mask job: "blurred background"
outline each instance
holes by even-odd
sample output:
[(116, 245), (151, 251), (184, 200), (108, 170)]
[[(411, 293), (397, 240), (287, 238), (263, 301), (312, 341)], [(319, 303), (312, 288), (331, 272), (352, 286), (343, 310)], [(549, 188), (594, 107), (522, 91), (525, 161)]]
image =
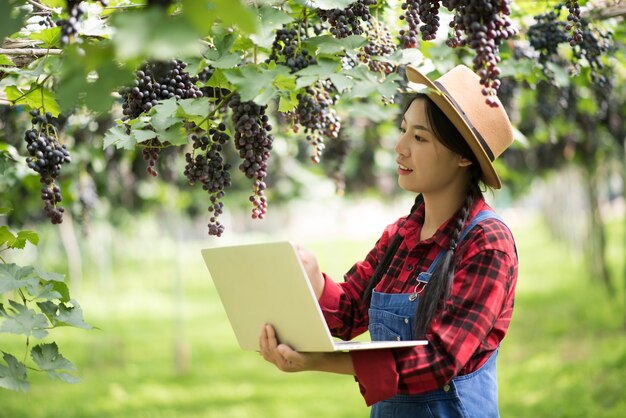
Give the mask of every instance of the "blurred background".
[[(0, 390), (0, 418), (201, 417), (355, 417), (369, 414), (353, 378), (320, 373), (282, 374), (257, 354), (240, 350), (199, 252), (211, 246), (281, 240), (297, 241), (315, 252), (324, 271), (337, 280), (372, 248), (385, 226), (409, 212), (414, 197), (398, 189), (394, 148), (407, 85), (402, 79), (403, 58), (412, 60), (434, 78), (462, 62), (471, 67), (473, 56), (467, 49), (448, 49), (442, 36), (385, 61), (394, 70), (379, 79), (361, 80), (332, 103), (342, 126), (326, 139), (319, 165), (311, 161), (319, 150), (303, 130), (293, 132), (293, 113), (279, 111), (283, 101), (273, 96), (266, 111), (275, 137), (266, 176), (268, 209), (263, 219), (251, 219), (251, 181), (233, 168), (231, 185), (223, 198), (224, 212), (219, 218), (225, 232), (219, 237), (208, 235), (210, 196), (198, 185), (191, 187), (184, 171), (193, 140), (161, 149), (153, 177), (146, 172), (145, 143), (122, 144), (123, 92), (104, 89), (72, 90), (76, 67), (55, 66), (55, 57), (34, 58), (46, 44), (37, 44), (36, 51), (17, 53), (17, 42), (46, 42), (91, 76), (96, 67), (101, 78), (91, 77), (89, 86), (100, 87), (97, 80), (131, 79), (139, 62), (158, 54), (152, 43), (126, 59), (124, 73), (108, 73), (98, 66), (111, 58), (86, 47), (83, 56), (75, 43), (61, 47), (32, 28), (43, 15), (67, 17), (62, 0), (35, 1), (11, 1), (0, 9), (0, 17), (26, 6), (24, 28), (4, 40), (0, 53), (0, 93), (42, 78), (35, 92), (55, 96), (87, 93), (111, 107), (94, 113), (94, 100), (67, 113), (59, 129), (59, 141), (67, 144), (73, 158), (56, 180), (63, 193), (63, 223), (52, 225), (43, 210), (39, 176), (26, 165), (25, 131), (32, 127), (30, 110), (38, 106), (6, 93), (0, 95), (0, 221), (0, 261), (63, 274), (76, 309), (93, 329), (56, 327), (43, 339), (12, 333), (0, 321), (0, 349), (26, 365), (29, 391)], [(502, 191), (485, 191), (486, 200), (504, 217), (514, 234), (521, 259), (514, 316), (498, 358), (501, 416), (506, 417), (623, 417), (626, 410), (626, 210), (626, 28), (622, 1), (580, 1), (589, 23), (582, 27), (586, 43), (571, 49), (563, 32), (570, 2), (514, 2), (511, 15), (520, 28), (519, 38), (502, 43), (498, 94), (515, 126), (515, 143), (497, 162), (504, 184)], [(274, 33), (292, 20), (277, 20), (277, 2), (253, 2), (270, 32), (240, 27), (228, 49), (245, 63), (271, 56)], [(71, 385), (52, 378), (33, 364), (29, 350), (36, 344), (53, 342), (72, 364), (80, 381)], [(80, 36), (95, 43), (107, 38), (107, 17), (146, 3), (119, 0), (105, 7), (92, 2), (81, 21)], [(114, 19), (110, 28), (125, 35), (103, 49), (115, 54), (155, 18), (153, 4), (130, 20)], [(228, 65), (205, 54), (201, 60), (190, 58), (189, 72), (206, 78), (197, 84), (214, 95), (220, 86), (210, 74)], [(328, 38), (304, 45), (318, 58), (357, 59), (364, 46), (333, 45), (334, 53), (320, 53)], [(212, 2), (224, 15), (214, 26), (227, 25), (238, 14), (250, 13), (247, 2)], [(167, 51), (177, 51), (181, 29), (166, 19), (159, 23)], [(11, 278), (3, 266), (0, 278), (0, 315), (7, 312), (18, 291), (4, 291)], [(39, 243), (24, 242), (24, 248), (6, 248), (8, 232), (36, 231)], [(393, 1), (376, 5), (394, 26), (405, 2)], [(0, 389), (13, 384), (19, 372), (4, 359), (0, 364)], [(336, 71), (357, 78), (357, 67), (381, 76), (381, 70), (361, 63)], [(208, 33), (209, 48), (223, 47), (226, 37), (219, 31)], [(237, 150), (224, 146), (223, 159), (236, 168), (240, 162)], [(191, 13), (179, 2), (163, 2), (171, 15)], [(221, 109), (229, 133), (235, 132), (228, 108)], [(302, 2), (287, 2), (299, 14)], [(228, 85), (243, 93), (247, 85)]]

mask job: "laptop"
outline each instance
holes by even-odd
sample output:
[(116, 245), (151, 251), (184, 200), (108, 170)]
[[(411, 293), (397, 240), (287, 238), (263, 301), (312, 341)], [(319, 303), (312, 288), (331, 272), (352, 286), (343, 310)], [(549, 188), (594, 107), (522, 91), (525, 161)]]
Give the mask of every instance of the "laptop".
[(224, 308), (239, 344), (243, 350), (259, 351), (259, 338), (263, 324), (271, 324), (276, 331), (279, 342), (288, 345), (296, 351), (307, 352), (323, 352), (344, 351), (427, 345), (427, 340), (399, 341), (337, 341), (331, 335), (303, 266), (292, 243), (287, 241), (269, 243), (229, 246), (203, 249), (202, 254)]

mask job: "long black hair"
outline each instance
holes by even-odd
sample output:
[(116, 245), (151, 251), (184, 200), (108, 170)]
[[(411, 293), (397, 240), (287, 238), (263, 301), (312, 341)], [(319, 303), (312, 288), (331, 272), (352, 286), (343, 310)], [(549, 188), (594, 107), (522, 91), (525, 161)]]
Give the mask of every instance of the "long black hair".
[[(455, 221), (455, 228), (450, 238), (449, 245), (420, 297), (416, 312), (414, 334), (415, 338), (420, 338), (424, 336), (437, 312), (449, 298), (454, 275), (454, 251), (457, 246), (460, 235), (467, 221), (473, 204), (482, 194), (480, 186), (481, 171), (477, 160), (467, 142), (452, 123), (426, 94), (417, 94), (411, 98), (405, 107), (403, 114), (407, 111), (412, 102), (417, 99), (425, 100), (425, 106), (427, 118), (436, 137), (445, 147), (471, 161), (469, 186), (465, 201)], [(363, 295), (363, 301), (369, 305), (373, 291), (387, 271), (402, 241), (403, 237), (396, 233), (369, 281)], [(423, 201), (423, 196), (419, 193), (411, 210), (411, 214), (418, 208)]]

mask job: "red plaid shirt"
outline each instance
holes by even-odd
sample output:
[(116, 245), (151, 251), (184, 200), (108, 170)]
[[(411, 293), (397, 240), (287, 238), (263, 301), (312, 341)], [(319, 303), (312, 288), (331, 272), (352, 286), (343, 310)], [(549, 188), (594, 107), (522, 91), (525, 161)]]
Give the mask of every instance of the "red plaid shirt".
[[(429, 345), (410, 348), (402, 348), (356, 351), (350, 352), (362, 395), (368, 405), (399, 394), (417, 394), (441, 388), (456, 376), (470, 373), (478, 369), (497, 348), (505, 335), (511, 319), (518, 266), (513, 237), (507, 227), (497, 220), (488, 219), (481, 222), (468, 233), (455, 251), (455, 271), (451, 297), (446, 311), (436, 316), (426, 336)], [(419, 272), (426, 271), (442, 248), (447, 248), (457, 214), (443, 224), (431, 238), (420, 242), (419, 237), (424, 218), (424, 203), (412, 215), (400, 219), (386, 228), (382, 236), (364, 260), (355, 264), (344, 277), (345, 282), (337, 283), (325, 276), (325, 287), (319, 302), (332, 334), (344, 340), (349, 340), (367, 331), (369, 319), (367, 307), (360, 300), (368, 281), (397, 231), (404, 238), (385, 275), (375, 289), (381, 293), (409, 293), (413, 290), (415, 277)], [(489, 207), (483, 199), (478, 199), (471, 210), (470, 218)]]

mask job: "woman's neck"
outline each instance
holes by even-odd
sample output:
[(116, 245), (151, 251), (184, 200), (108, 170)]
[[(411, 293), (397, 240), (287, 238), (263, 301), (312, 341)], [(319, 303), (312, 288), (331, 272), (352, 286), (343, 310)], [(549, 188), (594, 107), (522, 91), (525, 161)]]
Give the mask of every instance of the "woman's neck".
[(424, 194), (425, 211), (424, 220), (420, 234), (420, 240), (425, 240), (433, 236), (439, 227), (445, 222), (457, 211), (461, 208), (464, 203), (467, 196), (467, 187), (463, 187), (453, 192), (449, 190), (444, 193), (436, 193)]

